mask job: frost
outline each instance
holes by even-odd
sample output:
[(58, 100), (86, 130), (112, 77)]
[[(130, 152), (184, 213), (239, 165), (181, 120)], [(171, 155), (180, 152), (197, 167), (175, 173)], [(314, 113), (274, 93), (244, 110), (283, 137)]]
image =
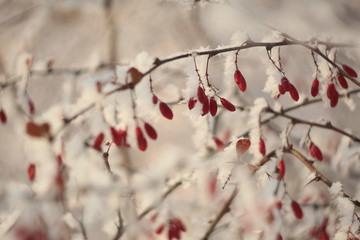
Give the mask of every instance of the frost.
[(267, 104), (264, 98), (258, 98), (254, 100), (254, 105), (251, 109), (249, 113), (249, 117), (248, 124), (249, 128), (251, 129), (249, 134), (251, 142), (252, 143), (249, 150), (254, 156), (254, 161), (256, 158), (256, 160), (262, 157), (261, 153), (259, 151), (260, 131), (260, 115), (263, 109), (267, 107)]
[(344, 102), (348, 107), (351, 111), (354, 111), (356, 107), (356, 105), (353, 99), (348, 97), (344, 97), (343, 100)]
[(237, 31), (234, 33), (233, 34), (231, 38), (231, 44), (234, 45), (240, 45), (247, 41), (248, 39), (248, 37), (247, 32)]

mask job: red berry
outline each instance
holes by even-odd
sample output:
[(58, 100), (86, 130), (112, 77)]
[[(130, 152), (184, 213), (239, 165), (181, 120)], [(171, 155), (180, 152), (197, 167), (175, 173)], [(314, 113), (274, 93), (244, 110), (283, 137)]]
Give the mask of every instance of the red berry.
[(163, 231), (165, 227), (165, 225), (163, 224), (161, 225), (157, 228), (155, 232), (157, 233), (155, 234), (161, 234)]
[(135, 130), (138, 146), (138, 147), (141, 151), (145, 151), (147, 147), (147, 142), (140, 127), (136, 127), (136, 132)]
[(283, 77), (281, 80), (281, 84), (283, 88), (285, 91), (286, 92), (290, 91), (290, 87), (291, 85), (289, 81), (286, 77)]
[(316, 145), (311, 142), (309, 146), (309, 148), (311, 156), (319, 160), (320, 161), (324, 160), (323, 159), (323, 156), (321, 151)]
[(173, 118), (173, 113), (171, 109), (166, 103), (162, 102), (160, 102), (159, 106), (161, 114), (166, 118), (170, 120)]
[(153, 95), (152, 100), (152, 101), (154, 105), (158, 103), (158, 99), (157, 96)]
[(314, 98), (315, 97), (318, 95), (319, 91), (319, 81), (316, 77), (313, 81), (311, 88), (311, 94)]
[(204, 103), (206, 101), (207, 97), (205, 93), (203, 88), (200, 86), (198, 88), (197, 95), (199, 102)]
[(262, 155), (265, 156), (266, 152), (266, 148), (264, 140), (261, 138), (260, 137), (259, 144), (259, 150)]
[(345, 89), (349, 88), (348, 87), (348, 84), (344, 76), (340, 74), (337, 76), (337, 77), (339, 84)]
[(213, 116), (215, 116), (217, 112), (217, 103), (215, 99), (213, 98), (215, 97), (211, 97), (210, 100), (210, 114)]
[(283, 160), (281, 160), (280, 162), (279, 160), (278, 167), (277, 165), (279, 171), (279, 175), (278, 179), (280, 180), (284, 178), (285, 172), (285, 164)]
[(236, 110), (235, 106), (230, 102), (224, 98), (220, 98), (221, 103), (224, 107), (225, 108), (230, 111), (232, 112)]
[(201, 115), (203, 116), (209, 113), (209, 100), (206, 96), (204, 103), (203, 101), (202, 113)]
[(247, 86), (245, 79), (242, 74), (239, 70), (236, 70), (234, 74), (234, 79), (237, 84), (239, 89), (244, 92), (246, 90)]
[(61, 154), (58, 154), (56, 158), (57, 166), (60, 167), (62, 166), (63, 162)]
[(293, 84), (290, 84), (290, 91), (289, 89), (290, 95), (294, 101), (298, 101), (299, 99), (299, 95), (297, 90)]
[(96, 150), (101, 151), (101, 146), (104, 139), (104, 133), (100, 132), (102, 133), (99, 133), (95, 139), (92, 147)]
[(7, 121), (7, 117), (6, 113), (4, 109), (0, 109), (0, 121), (5, 124)]
[(345, 65), (342, 65), (343, 68), (345, 72), (349, 74), (351, 76), (355, 78), (357, 78), (358, 75), (357, 74), (355, 70), (354, 70), (350, 67), (344, 64)]
[(283, 209), (282, 208), (282, 202), (281, 201), (277, 201), (276, 204), (276, 208), (279, 210)]
[(283, 240), (282, 235), (279, 233), (278, 232), (277, 239), (278, 240)]
[(36, 168), (35, 164), (30, 164), (28, 167), (27, 171), (29, 180), (32, 181), (35, 179), (36, 169)]
[(224, 148), (224, 144), (219, 138), (215, 137), (213, 139), (217, 147), (218, 151), (222, 151)]
[(279, 84), (278, 87), (279, 92), (281, 95), (285, 94), (286, 91), (282, 84)]
[(301, 219), (302, 219), (303, 215), (303, 213), (301, 207), (296, 201), (292, 201), (291, 203), (291, 207), (296, 218)]
[(189, 110), (192, 110), (194, 108), (197, 101), (197, 100), (193, 98), (195, 97), (191, 97), (188, 102), (188, 106)]
[(332, 99), (336, 91), (336, 89), (334, 83), (330, 83), (328, 84), (327, 93), (327, 97), (330, 99)]
[(155, 129), (148, 123), (145, 123), (144, 126), (144, 128), (147, 134), (151, 139), (156, 140), (157, 138), (157, 133)]

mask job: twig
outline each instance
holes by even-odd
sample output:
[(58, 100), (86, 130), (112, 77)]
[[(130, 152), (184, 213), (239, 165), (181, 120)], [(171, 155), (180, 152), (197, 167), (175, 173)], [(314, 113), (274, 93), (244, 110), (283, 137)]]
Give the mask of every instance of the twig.
[(290, 116), (284, 113), (274, 111), (274, 110), (270, 108), (266, 108), (265, 111), (269, 112), (282, 117), (290, 119), (295, 124), (304, 124), (309, 125), (315, 127), (332, 130), (350, 138), (354, 141), (356, 142), (360, 142), (360, 138), (357, 137), (351, 134), (346, 132), (339, 128), (335, 127), (329, 122), (325, 124), (322, 124), (305, 120)]
[[(312, 163), (298, 151), (292, 148), (286, 148), (285, 151), (291, 154), (301, 161), (301, 163), (307, 167), (311, 172), (315, 174), (315, 181), (321, 181), (326, 184), (329, 188), (332, 186), (333, 182), (331, 181), (318, 170), (314, 167)], [(357, 200), (352, 199), (352, 198), (345, 193), (344, 192), (344, 197), (348, 198), (355, 206), (360, 207), (360, 202)]]
[(163, 195), (160, 200), (160, 202), (157, 202), (151, 205), (147, 208), (140, 214), (139, 214), (138, 218), (139, 220), (146, 216), (148, 213), (157, 207), (159, 203), (160, 203), (167, 198), (166, 197), (170, 194), (176, 189), (183, 184), (182, 183), (181, 181), (178, 181), (167, 190)]

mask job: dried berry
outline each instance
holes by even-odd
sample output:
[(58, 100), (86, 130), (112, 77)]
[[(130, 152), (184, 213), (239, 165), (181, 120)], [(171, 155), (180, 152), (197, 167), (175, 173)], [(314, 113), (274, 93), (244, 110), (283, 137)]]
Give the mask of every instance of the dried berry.
[(242, 138), (244, 139), (239, 139), (237, 142), (236, 147), (238, 155), (240, 155), (245, 152), (250, 148), (251, 144), (251, 142), (249, 138)]
[(295, 217), (299, 219), (302, 219), (303, 215), (303, 214), (302, 210), (300, 206), (296, 201), (292, 200), (291, 205), (291, 207), (293, 211)]
[(0, 109), (0, 121), (5, 124), (7, 121), (7, 117), (6, 113), (4, 109)]
[(259, 144), (259, 150), (262, 155), (265, 156), (266, 152), (266, 148), (264, 140), (261, 138), (260, 137)]
[(358, 75), (357, 74), (355, 70), (354, 70), (350, 67), (344, 64), (345, 65), (342, 65), (343, 68), (346, 73), (347, 73), (352, 77), (357, 78)]
[(138, 147), (141, 151), (145, 151), (147, 147), (147, 142), (140, 127), (136, 127), (136, 132), (135, 130), (136, 136)]
[(279, 171), (279, 175), (278, 179), (280, 180), (284, 178), (285, 172), (285, 164), (283, 160), (281, 160), (280, 162), (279, 160), (278, 167), (277, 165)]
[(162, 102), (160, 102), (159, 107), (161, 114), (166, 118), (170, 120), (173, 118), (173, 113), (171, 109), (166, 103)]
[(209, 105), (210, 110), (210, 114), (213, 116), (215, 116), (217, 112), (217, 103), (215, 99), (213, 98), (215, 97), (211, 97), (210, 100), (210, 107)]
[(26, 125), (26, 133), (31, 136), (34, 137), (43, 137), (49, 134), (50, 129), (50, 125), (47, 123), (42, 124), (38, 124), (33, 122), (28, 122)]
[(309, 148), (311, 156), (319, 160), (320, 161), (324, 160), (323, 159), (323, 156), (321, 151), (315, 144), (311, 142), (309, 146)]
[(155, 129), (148, 123), (145, 123), (144, 126), (144, 128), (147, 134), (151, 139), (156, 140), (157, 138), (157, 133)]
[(28, 167), (27, 171), (29, 180), (32, 181), (35, 179), (36, 169), (36, 168), (35, 164), (30, 164)]
[(104, 137), (104, 133), (100, 132), (102, 133), (99, 133), (95, 139), (92, 147), (96, 150), (101, 151), (101, 146), (103, 142), (105, 135)]
[(340, 74), (337, 76), (337, 77), (339, 84), (345, 89), (349, 88), (348, 87), (348, 84), (344, 76)]
[(191, 97), (188, 102), (188, 106), (189, 110), (192, 110), (194, 108), (197, 101), (197, 100), (193, 98), (195, 97)]
[(199, 102), (204, 103), (206, 101), (207, 97), (205, 93), (203, 88), (200, 86), (199, 86), (197, 91), (197, 95)]
[(315, 78), (312, 83), (311, 90), (311, 94), (314, 98), (315, 97), (318, 95), (319, 91), (319, 80), (316, 78)]
[(296, 88), (293, 84), (290, 84), (290, 88), (289, 90), (291, 98), (295, 101), (298, 101), (299, 100), (299, 96), (298, 92)]
[(244, 92), (246, 90), (247, 86), (245, 79), (242, 74), (239, 70), (236, 70), (234, 74), (234, 79), (237, 84), (239, 89)]
[(227, 110), (232, 112), (236, 110), (235, 106), (230, 102), (224, 98), (220, 98), (220, 101), (221, 103)]

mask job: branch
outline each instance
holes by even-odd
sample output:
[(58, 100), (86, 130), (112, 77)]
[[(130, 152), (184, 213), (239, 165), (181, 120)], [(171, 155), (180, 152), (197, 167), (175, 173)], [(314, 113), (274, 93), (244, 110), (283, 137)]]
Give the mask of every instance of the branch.
[(202, 240), (208, 240), (210, 236), (213, 232), (215, 228), (219, 222), (226, 213), (230, 211), (230, 206), (236, 196), (238, 192), (236, 188), (235, 188), (232, 193), (230, 197), (228, 199), (224, 204), (218, 213), (212, 221), (203, 237), (202, 236)]
[[(312, 163), (298, 151), (292, 148), (286, 148), (285, 151), (286, 152), (291, 154), (301, 161), (301, 163), (307, 167), (311, 172), (315, 174), (315, 181), (321, 181), (326, 184), (329, 188), (332, 186), (333, 182), (331, 181), (318, 170), (314, 167)], [(345, 193), (344, 192), (344, 197), (348, 198), (355, 206), (360, 207), (360, 202), (357, 200), (352, 199), (352, 198)]]
[(360, 138), (357, 137), (351, 134), (346, 132), (339, 128), (335, 127), (329, 122), (325, 124), (321, 124), (305, 120), (290, 116), (284, 113), (274, 111), (273, 109), (269, 108), (265, 109), (265, 111), (266, 111), (282, 117), (287, 118), (293, 121), (294, 124), (304, 124), (320, 128), (332, 130), (350, 138), (354, 141), (356, 142), (360, 142)]

